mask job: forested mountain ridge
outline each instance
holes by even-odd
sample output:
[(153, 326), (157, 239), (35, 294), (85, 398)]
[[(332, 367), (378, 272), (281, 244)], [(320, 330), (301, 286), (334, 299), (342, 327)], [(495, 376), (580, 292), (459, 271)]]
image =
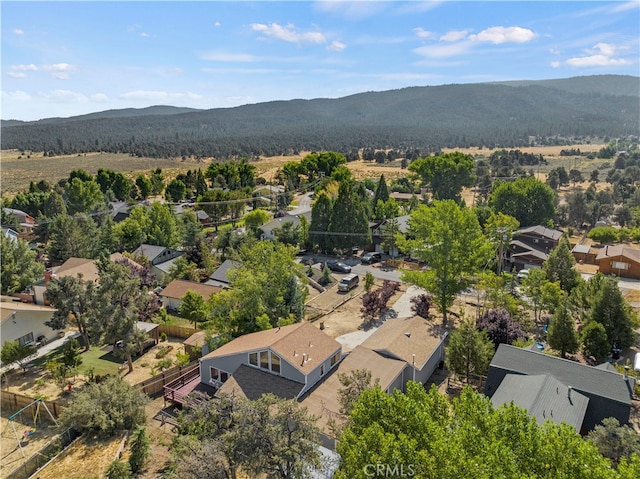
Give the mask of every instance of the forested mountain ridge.
[(222, 109), (200, 110), (159, 107), (107, 111), (77, 117), (48, 119), (35, 122), (2, 122), (2, 148), (65, 154), (95, 151), (124, 152), (134, 155), (158, 157), (199, 156), (223, 158), (238, 156), (269, 156), (307, 150), (332, 150), (346, 152), (361, 148), (418, 149), (422, 151), (437, 151), (443, 147), (493, 146), (514, 147), (529, 145), (533, 136), (542, 143), (552, 138), (565, 139), (637, 136), (640, 129), (640, 77), (603, 75), (555, 80), (411, 87), (383, 92), (367, 92), (336, 99), (275, 101)]

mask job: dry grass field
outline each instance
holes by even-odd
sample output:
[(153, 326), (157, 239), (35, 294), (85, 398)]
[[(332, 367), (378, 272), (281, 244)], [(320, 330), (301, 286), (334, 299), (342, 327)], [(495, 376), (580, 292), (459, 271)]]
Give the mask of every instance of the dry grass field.
[[(5, 150), (0, 153), (0, 187), (3, 194), (12, 195), (20, 191), (27, 189), (30, 181), (37, 182), (44, 179), (52, 183), (66, 177), (72, 170), (81, 168), (92, 174), (96, 173), (99, 168), (106, 168), (121, 172), (132, 178), (141, 173), (146, 173), (155, 168), (162, 168), (166, 177), (170, 178), (189, 169), (205, 168), (213, 160), (209, 158), (198, 160), (191, 158), (187, 159), (137, 158), (127, 154), (93, 153), (54, 157), (43, 157), (42, 153), (32, 153), (29, 158), (15, 150)], [(587, 174), (607, 161), (598, 159), (589, 160), (584, 157), (559, 157), (560, 150), (572, 148), (571, 146), (519, 147), (521, 151), (542, 155), (549, 161), (549, 165), (539, 167), (536, 172), (543, 176), (549, 169), (563, 165), (567, 170), (575, 168)], [(346, 164), (358, 180), (367, 178), (376, 179), (382, 174), (389, 180), (405, 175), (406, 171), (401, 169), (399, 161), (380, 165), (371, 162), (357, 161)], [(252, 163), (256, 168), (257, 174), (270, 181), (274, 180), (279, 168), (288, 161), (299, 161), (309, 152), (302, 152), (295, 156), (279, 156), (262, 158)], [(473, 148), (465, 149), (446, 149), (442, 151), (461, 151), (477, 158), (488, 157), (493, 150)], [(582, 151), (597, 151), (605, 145), (575, 145)]]

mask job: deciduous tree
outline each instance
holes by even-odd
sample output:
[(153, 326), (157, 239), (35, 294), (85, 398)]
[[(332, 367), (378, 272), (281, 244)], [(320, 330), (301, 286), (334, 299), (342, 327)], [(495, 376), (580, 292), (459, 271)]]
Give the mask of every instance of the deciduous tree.
[(408, 169), (418, 175), (424, 184), (429, 184), (435, 200), (453, 200), (460, 203), (462, 187), (472, 187), (475, 180), (473, 173), (474, 169), (474, 162), (473, 157), (459, 152), (447, 153), (437, 156), (429, 156), (424, 158), (420, 158), (414, 161), (409, 165)]
[(599, 361), (607, 356), (611, 348), (607, 336), (606, 331), (603, 325), (595, 321), (590, 321), (583, 329), (580, 336), (580, 341), (582, 345), (582, 350), (585, 356), (594, 358)]
[(22, 292), (25, 288), (41, 278), (44, 268), (42, 264), (36, 261), (36, 252), (30, 249), (28, 243), (20, 238), (12, 239), (3, 234), (0, 236), (0, 292), (5, 295), (9, 295), (16, 292)]
[(24, 370), (26, 370), (25, 366), (36, 352), (36, 348), (32, 346), (28, 346), (17, 341), (5, 341), (0, 350), (0, 358), (4, 366), (16, 364)]
[(548, 223), (555, 216), (555, 193), (549, 186), (533, 177), (527, 177), (509, 181), (501, 182), (494, 186), (488, 201), (490, 207), (496, 212), (501, 212), (517, 219), (522, 227)]
[(405, 239), (403, 235), (398, 235), (398, 244), (402, 250), (424, 261), (429, 265), (429, 269), (422, 271), (405, 271), (402, 276), (403, 280), (429, 291), (433, 296), (433, 301), (443, 317), (443, 325), (447, 323), (447, 311), (459, 293), (470, 285), (472, 274), (483, 268), (493, 254), (491, 245), (482, 234), (477, 218), (471, 210), (460, 206), (451, 200), (434, 202), (432, 207), (421, 206), (411, 214), (409, 232), (410, 240)]
[(111, 437), (121, 430), (128, 429), (130, 430), (146, 422), (145, 406), (149, 399), (137, 388), (127, 383), (120, 376), (109, 376), (102, 383), (94, 384), (89, 384), (83, 388), (74, 391), (69, 405), (64, 409), (59, 417), (59, 422), (66, 427), (72, 426), (81, 432), (93, 432), (107, 437)]

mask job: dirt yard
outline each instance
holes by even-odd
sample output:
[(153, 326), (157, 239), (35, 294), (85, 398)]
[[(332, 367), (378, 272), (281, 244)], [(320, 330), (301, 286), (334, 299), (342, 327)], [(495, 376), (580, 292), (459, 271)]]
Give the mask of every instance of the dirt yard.
[(122, 435), (106, 440), (84, 435), (79, 438), (42, 470), (38, 474), (38, 479), (101, 479), (105, 477), (108, 466), (114, 460), (123, 439)]
[[(32, 397), (40, 396), (48, 400), (54, 400), (65, 404), (69, 396), (68, 391), (62, 389), (50, 379), (47, 372), (41, 367), (34, 367), (29, 369), (24, 373), (20, 371), (6, 376), (6, 381), (3, 381), (2, 389), (14, 393)], [(134, 371), (127, 374), (128, 369), (123, 369), (120, 373), (128, 383), (135, 384), (151, 378), (153, 368), (157, 373), (161, 369), (158, 365), (161, 360), (155, 357), (160, 347), (167, 346), (172, 347), (165, 357), (170, 359), (175, 366), (177, 353), (184, 353), (183, 339), (169, 337), (167, 341), (159, 343), (134, 361)], [(70, 379), (73, 387), (78, 387), (85, 383), (88, 378), (82, 374)]]
[[(33, 413), (28, 411), (18, 416), (10, 424), (9, 417), (14, 411), (8, 411), (3, 408), (0, 420), (0, 427), (2, 431), (0, 438), (0, 470), (3, 477), (21, 465), (27, 459), (37, 452), (60, 432), (48, 417), (46, 410), (41, 410), (37, 421), (34, 421)], [(25, 436), (25, 432), (35, 429), (35, 433)], [(19, 439), (22, 450), (18, 445)]]

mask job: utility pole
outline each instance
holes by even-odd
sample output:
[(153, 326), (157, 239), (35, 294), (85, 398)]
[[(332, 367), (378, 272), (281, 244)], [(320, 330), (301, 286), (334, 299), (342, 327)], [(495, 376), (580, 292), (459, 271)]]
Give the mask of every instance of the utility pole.
[(500, 237), (499, 254), (497, 272), (497, 275), (500, 276), (502, 272), (503, 262), (503, 251), (504, 243), (507, 239), (506, 228), (500, 228), (496, 231), (501, 235)]

